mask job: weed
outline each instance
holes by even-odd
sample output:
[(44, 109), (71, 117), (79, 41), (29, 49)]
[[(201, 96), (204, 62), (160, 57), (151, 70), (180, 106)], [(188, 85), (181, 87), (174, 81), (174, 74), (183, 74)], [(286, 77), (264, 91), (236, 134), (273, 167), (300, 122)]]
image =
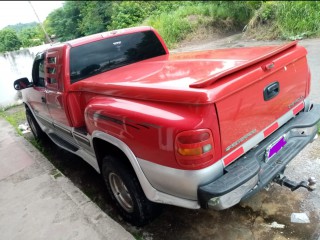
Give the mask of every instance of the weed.
[(25, 108), (23, 104), (19, 104), (21, 105), (14, 105), (7, 107), (4, 109), (0, 110), (0, 117), (1, 117), (8, 121), (15, 129), (17, 133), (25, 138), (35, 147), (43, 154), (48, 158), (50, 154), (49, 154), (48, 150), (44, 147), (41, 141), (34, 139), (34, 137), (30, 137), (31, 134), (22, 134), (21, 130), (17, 127), (21, 124), (26, 122)]
[(197, 29), (206, 27), (207, 26), (219, 26), (226, 31), (238, 29), (242, 29), (244, 25), (248, 22), (253, 12), (252, 8), (246, 7), (246, 2), (239, 2), (235, 1), (227, 2), (203, 2), (196, 1), (186, 4), (185, 2), (179, 7), (173, 11), (162, 12), (160, 15), (154, 14), (143, 22), (142, 25), (149, 25), (158, 30), (160, 34), (164, 39), (169, 48), (173, 48), (177, 43), (186, 38), (187, 35), (194, 33)]
[(50, 175), (55, 179), (56, 179), (63, 176), (63, 175), (58, 169), (54, 168), (55, 169), (51, 170)]
[[(21, 124), (26, 122), (25, 109), (23, 106), (24, 105), (14, 105), (12, 106), (4, 108), (6, 109), (0, 110), (0, 117), (1, 117), (8, 121), (15, 129), (18, 133), (20, 135), (22, 135), (22, 133), (20, 129), (17, 127)], [(10, 111), (13, 109), (19, 109), (16, 111)]]
[(300, 38), (306, 36), (308, 37), (311, 36), (319, 35), (320, 31), (320, 4), (316, 1), (298, 1), (294, 2), (279, 2), (277, 9), (277, 22), (282, 33), (282, 37), (287, 38), (285, 39), (293, 38), (296, 36)]
[(136, 240), (143, 240), (144, 239), (142, 234), (140, 233), (133, 232), (132, 234)]
[(291, 40), (302, 39), (307, 37), (318, 36), (320, 35), (320, 4), (316, 1), (271, 1), (269, 2), (263, 2), (255, 12), (247, 27), (246, 35), (259, 39), (272, 39), (281, 38)]
[(24, 104), (19, 103), (15, 103), (8, 106), (0, 106), (0, 113), (3, 112), (4, 112), (10, 109), (14, 108), (18, 106), (22, 106)]

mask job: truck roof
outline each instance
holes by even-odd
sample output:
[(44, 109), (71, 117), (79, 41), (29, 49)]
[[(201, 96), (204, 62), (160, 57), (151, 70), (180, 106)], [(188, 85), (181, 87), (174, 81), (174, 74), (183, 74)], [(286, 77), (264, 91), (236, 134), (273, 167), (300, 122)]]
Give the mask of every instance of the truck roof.
[(91, 35), (68, 41), (65, 43), (74, 47), (86, 44), (87, 43), (97, 41), (102, 39), (109, 38), (122, 35), (127, 34), (138, 32), (153, 30), (153, 28), (148, 26), (142, 26), (138, 27), (135, 27), (127, 28), (116, 30), (109, 31)]

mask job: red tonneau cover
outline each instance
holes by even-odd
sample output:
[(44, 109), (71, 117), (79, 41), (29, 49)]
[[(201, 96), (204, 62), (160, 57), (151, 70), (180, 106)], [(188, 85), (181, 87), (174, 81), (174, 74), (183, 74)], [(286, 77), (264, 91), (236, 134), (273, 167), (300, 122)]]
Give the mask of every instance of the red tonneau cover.
[(200, 88), (207, 87), (221, 78), (241, 70), (247, 67), (257, 63), (275, 55), (292, 47), (297, 45), (298, 41), (294, 41), (273, 50), (264, 55), (262, 55), (247, 62), (241, 65), (236, 66), (220, 72), (216, 74), (208, 79), (201, 80), (193, 83), (189, 85), (189, 87), (194, 88)]

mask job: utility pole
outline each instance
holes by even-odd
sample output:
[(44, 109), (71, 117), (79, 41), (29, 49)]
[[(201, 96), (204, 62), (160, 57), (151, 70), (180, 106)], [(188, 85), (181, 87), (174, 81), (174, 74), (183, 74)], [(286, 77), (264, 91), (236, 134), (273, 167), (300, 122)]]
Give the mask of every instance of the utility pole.
[(44, 32), (48, 42), (51, 43), (52, 43), (52, 41), (48, 35), (45, 29), (38, 16), (32, 4), (31, 5), (31, 1), (28, 1), (34, 12), (36, 16), (41, 27)]

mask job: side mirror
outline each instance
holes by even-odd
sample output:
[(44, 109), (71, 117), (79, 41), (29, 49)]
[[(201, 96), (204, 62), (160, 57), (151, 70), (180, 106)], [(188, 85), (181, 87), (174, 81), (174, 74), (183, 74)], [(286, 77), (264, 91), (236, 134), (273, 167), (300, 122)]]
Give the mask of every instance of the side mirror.
[(22, 78), (15, 80), (13, 84), (15, 90), (21, 90), (32, 86), (32, 84), (33, 83), (29, 82), (28, 78)]

